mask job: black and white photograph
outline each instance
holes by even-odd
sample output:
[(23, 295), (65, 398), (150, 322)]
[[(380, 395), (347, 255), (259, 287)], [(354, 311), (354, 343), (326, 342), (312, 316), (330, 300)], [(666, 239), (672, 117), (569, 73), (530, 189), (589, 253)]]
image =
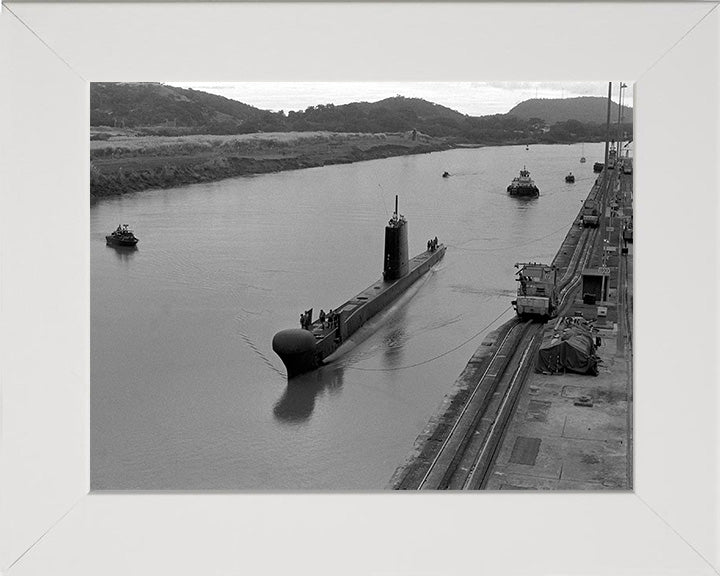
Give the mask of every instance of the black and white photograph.
[(718, 445), (718, 216), (720, 108), (720, 2), (157, 2), (4, 0), (0, 12), (0, 570), (9, 576), (235, 575), (362, 576), (546, 575), (712, 575), (720, 571)]
[(633, 86), (631, 82), (94, 82), (90, 82), (90, 482), (92, 491), (316, 491), (459, 490), (626, 491), (633, 490)]

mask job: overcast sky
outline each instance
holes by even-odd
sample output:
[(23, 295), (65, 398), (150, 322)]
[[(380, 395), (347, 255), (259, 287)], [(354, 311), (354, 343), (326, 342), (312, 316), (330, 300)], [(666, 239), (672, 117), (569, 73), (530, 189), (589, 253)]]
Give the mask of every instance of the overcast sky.
[[(506, 113), (519, 102), (532, 98), (555, 98), (585, 96), (607, 96), (607, 82), (461, 82), (454, 83), (410, 82), (401, 83), (381, 82), (315, 82), (311, 83), (283, 82), (226, 83), (218, 82), (166, 82), (171, 85), (192, 88), (231, 98), (262, 109), (275, 111), (304, 110), (309, 106), (332, 103), (336, 105), (359, 101), (371, 102), (398, 95), (422, 98), (473, 116)], [(623, 96), (626, 105), (632, 106), (632, 86), (630, 83)], [(613, 82), (613, 100), (617, 102), (619, 82)]]

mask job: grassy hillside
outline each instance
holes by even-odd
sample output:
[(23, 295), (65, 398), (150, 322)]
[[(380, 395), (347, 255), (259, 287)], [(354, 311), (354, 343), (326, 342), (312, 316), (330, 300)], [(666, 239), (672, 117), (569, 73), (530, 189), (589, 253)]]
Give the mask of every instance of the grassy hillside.
[(90, 181), (91, 199), (155, 188), (165, 188), (238, 176), (353, 162), (394, 156), (423, 153), (450, 148), (445, 141), (431, 138), (421, 134), (413, 138), (412, 133), (378, 134), (364, 134), (317, 132), (271, 133), (224, 136), (195, 135), (176, 137), (148, 136), (135, 136), (122, 133), (113, 135), (111, 139), (91, 141), (91, 166)]

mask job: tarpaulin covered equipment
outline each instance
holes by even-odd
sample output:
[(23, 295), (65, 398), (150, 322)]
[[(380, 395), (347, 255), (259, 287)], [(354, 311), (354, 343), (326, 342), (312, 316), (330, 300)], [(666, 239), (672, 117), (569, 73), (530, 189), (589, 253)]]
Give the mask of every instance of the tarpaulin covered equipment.
[(577, 321), (571, 318), (564, 318), (558, 321), (554, 330), (549, 330), (545, 335), (539, 350), (536, 362), (536, 372), (554, 374), (568, 372), (596, 375), (598, 374), (596, 350), (592, 327), (583, 321)]

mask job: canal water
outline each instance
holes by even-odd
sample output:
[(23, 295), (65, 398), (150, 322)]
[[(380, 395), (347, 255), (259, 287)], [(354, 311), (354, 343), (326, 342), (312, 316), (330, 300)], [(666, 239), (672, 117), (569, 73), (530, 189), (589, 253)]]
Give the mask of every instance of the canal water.
[[(93, 489), (176, 490), (377, 490), (385, 488), (485, 334), (513, 314), (510, 305), (516, 289), (514, 264), (519, 261), (551, 261), (594, 181), (593, 162), (602, 158), (604, 144), (585, 144), (586, 164), (580, 164), (580, 144), (464, 149), (239, 178), (172, 189), (143, 192), (100, 201), (91, 207), (91, 481)], [(408, 218), (410, 255), (425, 251), (427, 239), (435, 236), (449, 247), (443, 260), (386, 314), (374, 333), (335, 362), (288, 385), (281, 361), (270, 348), (276, 331), (298, 326), (301, 311), (335, 308), (382, 276), (384, 225), (392, 214), (395, 194), (400, 196), (400, 212)], [(506, 187), (525, 164), (542, 192), (538, 199), (526, 200), (507, 196)], [(141, 240), (135, 252), (107, 247), (103, 236), (121, 223), (129, 223)], [(569, 170), (577, 176), (575, 185), (563, 182)]]

